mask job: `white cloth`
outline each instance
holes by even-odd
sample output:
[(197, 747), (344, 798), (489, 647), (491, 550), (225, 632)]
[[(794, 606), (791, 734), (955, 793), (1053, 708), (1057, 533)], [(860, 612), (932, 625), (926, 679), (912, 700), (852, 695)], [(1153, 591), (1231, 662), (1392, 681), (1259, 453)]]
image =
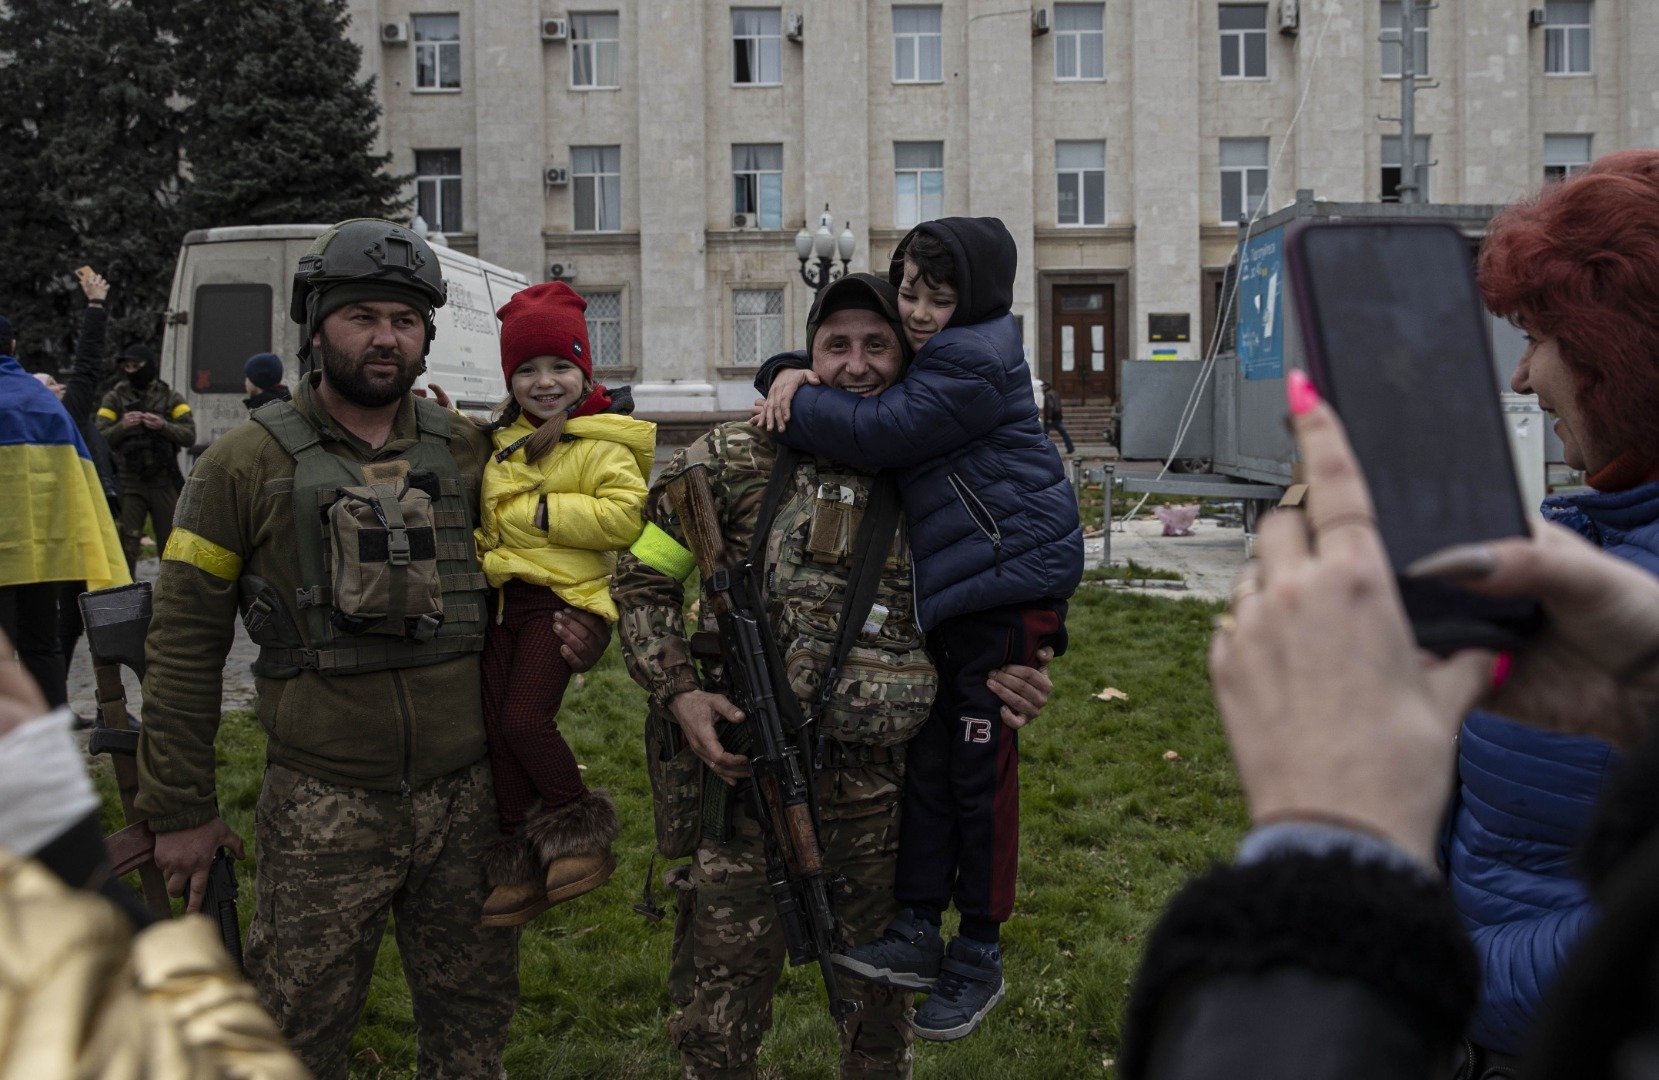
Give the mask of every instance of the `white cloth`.
[(0, 848), (29, 857), (101, 804), (87, 775), (85, 759), (70, 733), (74, 715), (65, 707), (22, 724), (0, 738)]

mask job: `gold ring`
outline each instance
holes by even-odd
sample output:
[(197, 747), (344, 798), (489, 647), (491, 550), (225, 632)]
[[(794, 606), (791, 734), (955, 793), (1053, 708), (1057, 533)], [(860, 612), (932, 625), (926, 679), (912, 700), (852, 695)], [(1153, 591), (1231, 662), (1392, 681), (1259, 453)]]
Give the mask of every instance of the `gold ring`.
[(1344, 527), (1359, 526), (1373, 531), (1378, 527), (1374, 515), (1361, 512), (1349, 512), (1321, 520), (1309, 520), (1312, 530), (1316, 536)]
[(1237, 620), (1231, 612), (1224, 612), (1215, 616), (1212, 621), (1212, 626), (1217, 633), (1229, 633), (1237, 627)]

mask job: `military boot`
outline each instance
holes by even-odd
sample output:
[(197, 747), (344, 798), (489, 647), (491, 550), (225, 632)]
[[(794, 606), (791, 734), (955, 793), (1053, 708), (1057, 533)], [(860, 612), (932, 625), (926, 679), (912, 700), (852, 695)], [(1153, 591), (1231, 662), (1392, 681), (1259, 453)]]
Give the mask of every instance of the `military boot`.
[(547, 905), (558, 903), (591, 891), (608, 881), (616, 868), (611, 846), (619, 835), (620, 827), (615, 805), (604, 789), (594, 789), (565, 805), (532, 813), (525, 826), (525, 838), (530, 851), (543, 867), (542, 898)]
[(528, 922), (551, 906), (544, 893), (540, 868), (525, 840), (524, 831), (520, 829), (495, 841), (486, 852), (484, 866), (486, 882), (492, 888), (482, 910), (481, 924), (488, 927), (516, 927)]

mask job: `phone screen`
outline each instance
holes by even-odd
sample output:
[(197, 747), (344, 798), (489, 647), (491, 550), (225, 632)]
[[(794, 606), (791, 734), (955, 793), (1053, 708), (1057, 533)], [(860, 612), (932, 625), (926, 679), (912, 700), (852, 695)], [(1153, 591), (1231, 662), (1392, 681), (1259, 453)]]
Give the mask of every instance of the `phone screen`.
[[(1466, 240), (1453, 228), (1440, 224), (1389, 222), (1309, 226), (1292, 235), (1290, 259), (1312, 379), (1340, 415), (1368, 479), (1383, 540), (1396, 573), (1423, 556), (1452, 544), (1527, 535), (1528, 525), (1510, 455), (1486, 325)], [(1431, 648), (1510, 643), (1537, 624), (1538, 611), (1532, 602), (1488, 601), (1443, 583), (1402, 581), (1402, 593), (1422, 644)]]

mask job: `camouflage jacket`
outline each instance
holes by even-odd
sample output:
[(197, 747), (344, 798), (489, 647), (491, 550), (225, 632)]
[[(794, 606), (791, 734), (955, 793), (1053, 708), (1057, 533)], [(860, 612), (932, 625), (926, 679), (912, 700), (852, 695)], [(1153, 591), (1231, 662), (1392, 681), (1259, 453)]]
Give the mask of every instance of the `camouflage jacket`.
[[(701, 685), (691, 655), (683, 611), (688, 555), (677, 567), (651, 555), (652, 527), (683, 551), (684, 538), (665, 487), (693, 466), (707, 466), (725, 541), (724, 562), (729, 565), (745, 560), (778, 447), (769, 437), (747, 423), (729, 423), (717, 427), (675, 455), (648, 493), (644, 514), (648, 536), (619, 558), (611, 591), (619, 609), (619, 634), (624, 659), (633, 678), (651, 692), (652, 706), (666, 714), (669, 699)], [(855, 537), (874, 476), (821, 458), (803, 457), (780, 505), (765, 547), (764, 566), (769, 622), (779, 645), (789, 682), (808, 712), (815, 703), (831, 655)], [(911, 562), (902, 529), (895, 537), (872, 612), (817, 720), (822, 733), (846, 742), (887, 745), (906, 741), (925, 718), (936, 688), (936, 676), (915, 619)], [(704, 617), (702, 627), (713, 629), (713, 617)]]

